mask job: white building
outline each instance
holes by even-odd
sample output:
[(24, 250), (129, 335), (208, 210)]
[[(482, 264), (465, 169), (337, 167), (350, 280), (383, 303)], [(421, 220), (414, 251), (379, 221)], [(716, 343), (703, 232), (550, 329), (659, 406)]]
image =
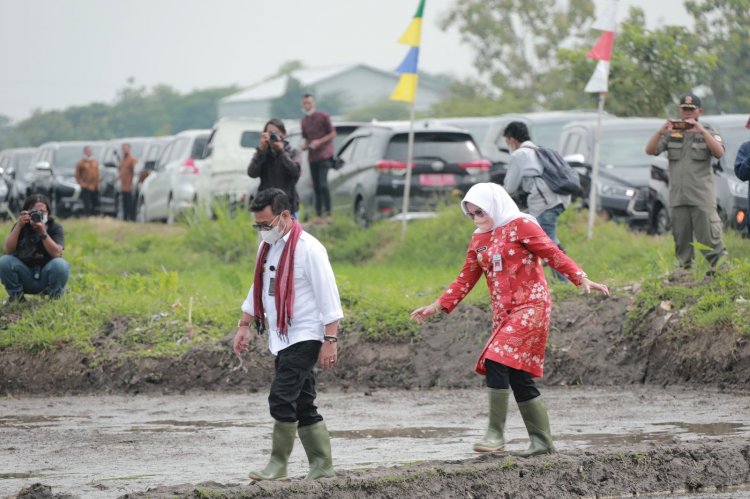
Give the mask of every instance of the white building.
[[(246, 117), (271, 118), (271, 107), (273, 100), (283, 96), (287, 89), (288, 79), (292, 77), (319, 99), (326, 95), (337, 95), (342, 104), (341, 113), (345, 114), (355, 109), (370, 105), (388, 98), (395, 88), (399, 80), (399, 75), (362, 64), (320, 68), (295, 70), (289, 76), (284, 75), (262, 82), (242, 91), (219, 100), (218, 107), (218, 117)], [(447, 90), (420, 78), (415, 107), (417, 111), (426, 111), (433, 104), (441, 100)], [(280, 118), (299, 118), (299, 116), (286, 116)]]

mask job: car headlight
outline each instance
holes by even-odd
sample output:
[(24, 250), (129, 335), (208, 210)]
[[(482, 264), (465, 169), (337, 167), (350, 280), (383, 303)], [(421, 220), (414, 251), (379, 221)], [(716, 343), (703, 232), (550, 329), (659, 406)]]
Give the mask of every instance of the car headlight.
[(730, 191), (732, 195), (740, 197), (748, 197), (748, 183), (735, 181), (730, 181), (729, 184)]
[(615, 196), (626, 197), (630, 198), (634, 197), (637, 191), (633, 188), (620, 185), (616, 184), (612, 184), (603, 182), (599, 182), (599, 195)]

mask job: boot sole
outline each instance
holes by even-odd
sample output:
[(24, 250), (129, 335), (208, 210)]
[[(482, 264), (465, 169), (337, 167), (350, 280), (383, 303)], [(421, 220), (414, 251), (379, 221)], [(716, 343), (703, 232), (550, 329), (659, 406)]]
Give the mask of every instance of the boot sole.
[(258, 477), (260, 476), (249, 474), (249, 478), (254, 481), (281, 481), (288, 480), (287, 476), (282, 477), (266, 478)]
[(495, 452), (504, 451), (504, 445), (502, 445), (498, 447), (490, 447), (474, 445), (473, 450), (476, 452), (484, 453), (489, 452)]

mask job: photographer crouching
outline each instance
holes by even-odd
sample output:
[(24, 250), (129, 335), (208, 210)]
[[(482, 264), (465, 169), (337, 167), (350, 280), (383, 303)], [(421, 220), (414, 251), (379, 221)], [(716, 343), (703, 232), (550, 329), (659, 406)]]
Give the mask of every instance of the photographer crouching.
[(4, 243), (4, 255), (0, 257), (0, 279), (9, 296), (9, 303), (24, 301), (24, 294), (45, 294), (53, 298), (59, 298), (63, 293), (69, 277), (70, 269), (68, 262), (61, 258), (64, 246), (64, 228), (50, 216), (49, 202), (45, 196), (36, 194), (25, 198), (19, 218)]
[(259, 145), (248, 167), (248, 175), (252, 178), (260, 178), (259, 192), (269, 188), (279, 188), (286, 193), (290, 201), (292, 215), (297, 219), (299, 214), (299, 197), (295, 187), (301, 172), (298, 150), (290, 145), (286, 140), (286, 130), (282, 121), (275, 118), (267, 122), (261, 135)]

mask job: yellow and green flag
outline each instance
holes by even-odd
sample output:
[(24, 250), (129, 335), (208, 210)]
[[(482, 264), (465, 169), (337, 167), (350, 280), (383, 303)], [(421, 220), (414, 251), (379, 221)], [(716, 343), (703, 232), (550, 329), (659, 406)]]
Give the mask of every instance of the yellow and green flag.
[(418, 80), (417, 69), (418, 65), (419, 49), (421, 40), (422, 20), (425, 3), (426, 0), (420, 0), (418, 8), (409, 26), (397, 42), (410, 46), (410, 48), (406, 56), (399, 66), (394, 70), (401, 75), (396, 88), (390, 96), (390, 100), (395, 100), (413, 103), (415, 99)]

